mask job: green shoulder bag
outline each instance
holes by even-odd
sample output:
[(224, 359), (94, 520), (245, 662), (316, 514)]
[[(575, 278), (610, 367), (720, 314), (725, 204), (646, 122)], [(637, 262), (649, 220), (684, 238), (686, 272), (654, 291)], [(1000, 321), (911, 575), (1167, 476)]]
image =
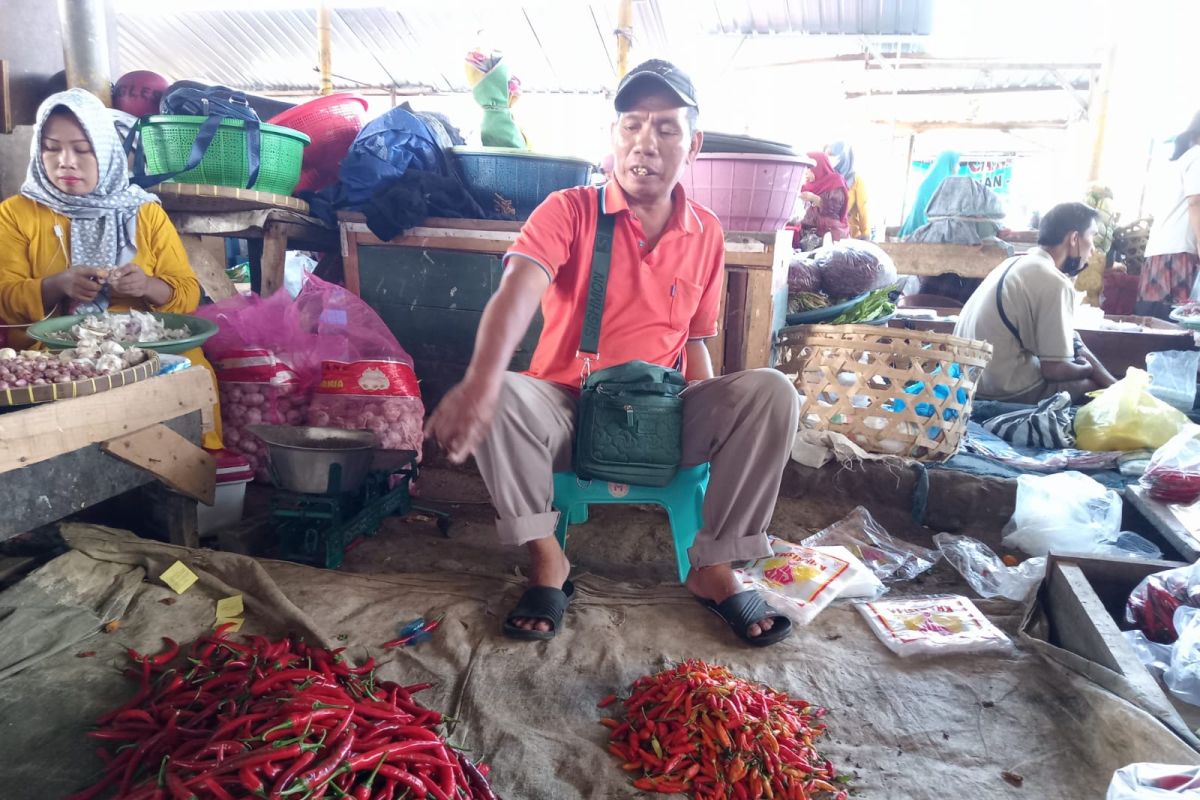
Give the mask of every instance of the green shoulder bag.
[(597, 226), (585, 314), (579, 349), (583, 364), (573, 468), (580, 478), (649, 486), (665, 486), (673, 479), (681, 460), (683, 401), (681, 396), (687, 382), (678, 370), (641, 361), (630, 361), (594, 372), (590, 371), (591, 362), (598, 357), (601, 321), (610, 266), (614, 227), (614, 216), (600, 213)]

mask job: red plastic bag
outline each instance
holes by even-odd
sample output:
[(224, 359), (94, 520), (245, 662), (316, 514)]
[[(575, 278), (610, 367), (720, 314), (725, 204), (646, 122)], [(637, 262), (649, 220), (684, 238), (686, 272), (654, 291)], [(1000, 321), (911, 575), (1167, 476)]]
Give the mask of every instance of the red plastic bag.
[(1174, 615), (1177, 608), (1184, 605), (1200, 607), (1200, 561), (1195, 564), (1164, 571), (1148, 576), (1132, 592), (1126, 606), (1126, 621), (1143, 631), (1148, 639), (1164, 644), (1172, 644), (1179, 637), (1174, 625)]

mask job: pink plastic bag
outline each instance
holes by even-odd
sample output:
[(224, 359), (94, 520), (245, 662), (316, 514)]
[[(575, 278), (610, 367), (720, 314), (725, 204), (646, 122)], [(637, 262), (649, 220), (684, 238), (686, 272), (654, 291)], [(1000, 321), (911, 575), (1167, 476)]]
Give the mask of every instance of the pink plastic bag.
[[(376, 431), (384, 447), (420, 451), (424, 409), (411, 359), (373, 309), (350, 291), (309, 274), (295, 301), (284, 291), (266, 298), (240, 295), (200, 309), (197, 315), (216, 322), (222, 329), (205, 343), (205, 352), (213, 363), (221, 387), (222, 419), (233, 448), (255, 462), (260, 478), (264, 478), (263, 444), (242, 429), (257, 420), (268, 424), (307, 424)], [(365, 386), (347, 388), (348, 373), (328, 375), (328, 386), (321, 388), (329, 369), (357, 371), (354, 381), (365, 376)], [(315, 390), (322, 394), (313, 410), (308, 406)], [(380, 362), (359, 366), (360, 362)]]

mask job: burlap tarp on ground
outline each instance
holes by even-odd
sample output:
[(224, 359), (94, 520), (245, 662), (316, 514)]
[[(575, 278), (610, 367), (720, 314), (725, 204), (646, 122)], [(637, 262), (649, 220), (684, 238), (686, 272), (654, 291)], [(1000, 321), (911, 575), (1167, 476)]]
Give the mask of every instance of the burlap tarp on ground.
[[(845, 771), (854, 773), (861, 798), (1101, 798), (1114, 770), (1131, 762), (1197, 763), (1196, 754), (1150, 716), (1072, 673), (1025, 650), (1002, 654), (901, 660), (882, 646), (851, 607), (832, 607), (779, 646), (760, 650), (740, 646), (725, 627), (678, 586), (643, 588), (583, 575), (562, 634), (549, 643), (512, 642), (499, 634), (500, 618), (521, 591), (518, 578), (440, 575), (357, 575), (160, 544), (94, 526), (63, 526), (72, 549), (0, 596), (0, 796), (56, 799), (87, 784), (101, 766), (84, 731), (96, 716), (128, 698), (134, 685), (121, 675), (127, 645), (155, 652), (163, 635), (186, 641), (212, 628), (215, 600), (239, 592), (246, 598), (246, 632), (278, 636), (290, 632), (383, 660), (383, 676), (407, 682), (438, 681), (424, 702), (459, 719), (450, 740), (492, 763), (496, 789), (507, 800), (636, 797), (626, 775), (606, 751), (596, 700), (643, 674), (684, 658), (703, 658), (831, 708), (825, 751)], [(432, 641), (413, 649), (382, 651), (378, 646), (409, 618), (445, 614), (445, 621)], [(155, 577), (178, 558), (200, 575), (200, 582), (178, 598)], [(1016, 605), (979, 603), (1011, 635), (1020, 621)], [(98, 633), (102, 623), (119, 617), (121, 625), (114, 633)], [(1025, 778), (1019, 789), (1001, 778), (1004, 770)]]

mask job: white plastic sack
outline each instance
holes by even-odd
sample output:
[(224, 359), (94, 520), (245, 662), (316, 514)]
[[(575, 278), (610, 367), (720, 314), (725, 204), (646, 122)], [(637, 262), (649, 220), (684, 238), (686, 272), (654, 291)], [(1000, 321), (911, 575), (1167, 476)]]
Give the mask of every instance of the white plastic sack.
[(1104, 545), (1115, 542), (1120, 532), (1122, 501), (1118, 493), (1105, 487), (1090, 477), (1079, 472), (1070, 471), (1048, 475), (1021, 475), (1018, 479), (1016, 506), (1012, 517), (1003, 530), (1003, 546), (1038, 556), (1047, 555), (1050, 551), (1083, 554), (1095, 552)]
[(972, 653), (1006, 650), (1011, 647), (1011, 642), (1005, 634), (987, 619), (969, 599), (956, 595), (934, 595), (859, 603), (856, 607), (880, 640), (901, 658), (919, 654)]
[(933, 540), (946, 558), (980, 596), (986, 598), (999, 596), (1016, 601), (1023, 601), (1040, 583), (1045, 573), (1046, 559), (1041, 557), (1031, 558), (1014, 567), (1009, 567), (989, 548), (982, 542), (970, 537), (941, 533), (934, 536)]
[(1200, 767), (1192, 765), (1171, 765), (1148, 763), (1135, 763), (1115, 771), (1106, 796), (1106, 800), (1178, 800), (1200, 797)]
[(1191, 705), (1200, 706), (1200, 609), (1189, 606), (1180, 606), (1174, 613), (1174, 625), (1179, 634), (1177, 641), (1172, 645), (1170, 662), (1162, 680), (1173, 694)]

